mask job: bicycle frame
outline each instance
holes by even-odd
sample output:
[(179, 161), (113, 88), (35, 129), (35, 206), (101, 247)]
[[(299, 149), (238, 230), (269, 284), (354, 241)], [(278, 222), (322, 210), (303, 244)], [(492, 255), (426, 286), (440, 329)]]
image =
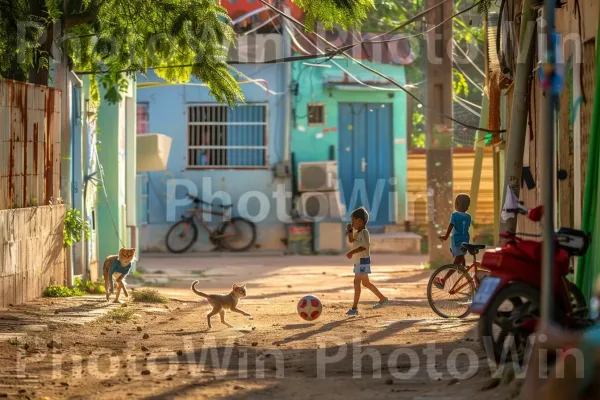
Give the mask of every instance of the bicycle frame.
[[(479, 286), (480, 282), (477, 276), (478, 268), (481, 264), (477, 260), (476, 254), (473, 254), (473, 263), (468, 267), (464, 266), (468, 274), (473, 269), (473, 278), (475, 285), (476, 290)], [(451, 295), (453, 295), (459, 292), (463, 289), (469, 285), (468, 279), (461, 285), (457, 287), (457, 285), (462, 281), (463, 277), (462, 275), (451, 289), (447, 292)]]
[[(223, 224), (225, 219), (229, 216), (226, 210), (222, 212), (212, 210), (205, 208), (195, 207), (193, 208), (184, 210), (184, 214), (190, 215), (190, 218), (198, 220), (207, 233), (217, 239), (218, 239), (234, 235), (232, 234), (215, 234)], [(218, 216), (223, 217), (223, 221), (221, 221), (217, 227), (213, 230), (211, 229), (202, 216), (205, 213)]]

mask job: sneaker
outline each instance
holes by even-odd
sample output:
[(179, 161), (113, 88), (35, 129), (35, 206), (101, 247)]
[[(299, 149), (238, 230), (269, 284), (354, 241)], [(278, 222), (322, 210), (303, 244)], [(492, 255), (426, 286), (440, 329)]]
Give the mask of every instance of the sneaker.
[(440, 279), (442, 278), (437, 277), (435, 279), (434, 277), (433, 285), (437, 288), (441, 290), (443, 290), (445, 286), (445, 283)]
[(348, 310), (346, 314), (351, 316), (355, 316), (358, 315), (358, 310), (356, 309), (352, 309)]
[(378, 309), (382, 307), (389, 302), (389, 300), (386, 296), (383, 301), (379, 302), (373, 306), (373, 309)]

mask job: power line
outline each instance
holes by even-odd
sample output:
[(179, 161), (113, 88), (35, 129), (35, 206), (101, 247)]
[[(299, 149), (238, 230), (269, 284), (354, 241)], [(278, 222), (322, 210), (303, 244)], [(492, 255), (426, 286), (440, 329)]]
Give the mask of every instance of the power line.
[[(249, 61), (229, 60), (225, 61), (230, 65), (251, 65), (274, 64), (316, 59), (326, 57), (330, 58), (343, 52), (348, 51), (364, 43), (385, 43), (403, 40), (418, 36), (422, 36), (441, 26), (456, 17), (476, 7), (481, 1), (451, 16), (442, 22), (423, 32), (398, 38), (394, 38), (378, 41), (374, 39), (393, 32), (406, 26), (449, 0), (443, 0), (442, 2), (410, 19), (384, 34), (381, 34), (369, 40), (361, 40), (354, 44), (348, 45), (338, 48), (327, 41), (327, 43), (334, 47), (321, 55), (317, 54), (310, 54), (302, 56), (285, 57), (281, 59), (275, 59), (263, 61)], [(189, 64), (175, 65), (153, 67), (153, 66), (145, 68), (154, 70), (158, 69), (181, 68), (192, 67), (200, 65), (203, 63), (193, 63)], [(261, 0), (265, 4), (274, 11), (302, 27), (305, 28), (303, 24), (299, 22), (292, 17), (289, 17), (271, 5)], [(79, 75), (102, 74), (110, 72), (108, 71), (75, 71)], [(130, 73), (137, 72), (140, 70), (130, 68), (117, 71), (124, 73)], [(80, 37), (94, 36), (97, 34), (81, 35)]]
[(467, 74), (465, 72), (460, 66), (459, 64), (454, 61), (453, 62), (454, 64), (459, 71), (464, 75), (466, 79), (478, 89), (481, 93), (485, 93), (482, 87), (478, 84)]
[[(383, 78), (399, 88), (425, 108), (441, 116), (466, 128), (487, 133), (502, 133), (506, 130), (492, 130), (471, 125), (464, 123), (433, 108), (429, 107), (416, 96), (393, 79), (362, 63), (343, 51), (341, 54), (348, 59), (353, 61), (365, 69)], [(264, 4), (280, 15), (300, 26), (306, 30), (306, 26), (292, 17), (286, 14), (269, 4), (264, 1), (266, 0), (259, 0)], [(315, 34), (318, 38), (322, 40), (334, 49), (338, 48), (321, 36), (316, 33)], [(476, 6), (481, 2), (476, 2), (471, 8)]]

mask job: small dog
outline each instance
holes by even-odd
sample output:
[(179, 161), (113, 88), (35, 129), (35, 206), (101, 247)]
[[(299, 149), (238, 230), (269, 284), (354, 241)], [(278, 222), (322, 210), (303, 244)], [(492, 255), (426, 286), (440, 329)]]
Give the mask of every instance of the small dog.
[(231, 328), (232, 326), (225, 321), (225, 309), (233, 311), (249, 317), (252, 315), (236, 307), (239, 301), (239, 300), (247, 296), (245, 284), (241, 285), (233, 284), (231, 293), (225, 295), (219, 294), (207, 294), (200, 291), (195, 288), (199, 281), (194, 281), (191, 287), (192, 291), (199, 296), (206, 298), (213, 309), (207, 313), (207, 318), (208, 328), (212, 329), (211, 317), (218, 313), (223, 324)]
[(105, 284), (106, 296), (106, 300), (109, 301), (111, 292), (113, 294), (114, 287), (114, 283), (116, 283), (116, 297), (113, 303), (121, 303), (119, 299), (121, 290), (122, 290), (127, 298), (128, 296), (125, 280), (128, 274), (135, 255), (136, 249), (134, 248), (131, 249), (121, 248), (118, 255), (114, 255), (107, 257), (103, 265), (103, 272)]

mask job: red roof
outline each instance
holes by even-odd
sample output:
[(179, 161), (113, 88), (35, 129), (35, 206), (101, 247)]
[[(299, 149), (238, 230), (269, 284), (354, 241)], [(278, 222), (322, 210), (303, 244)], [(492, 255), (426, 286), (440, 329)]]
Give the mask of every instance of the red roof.
[[(266, 6), (259, 0), (220, 0), (220, 5), (226, 8), (230, 17), (234, 20), (246, 14)], [(298, 20), (303, 21), (303, 11), (290, 0), (284, 0), (282, 6), (280, 2), (272, 0), (268, 0), (266, 1), (281, 10), (284, 7), (289, 7), (293, 17)], [(257, 15), (259, 22), (264, 22), (277, 13), (271, 10), (263, 11)], [(279, 19), (272, 21), (279, 25)]]

